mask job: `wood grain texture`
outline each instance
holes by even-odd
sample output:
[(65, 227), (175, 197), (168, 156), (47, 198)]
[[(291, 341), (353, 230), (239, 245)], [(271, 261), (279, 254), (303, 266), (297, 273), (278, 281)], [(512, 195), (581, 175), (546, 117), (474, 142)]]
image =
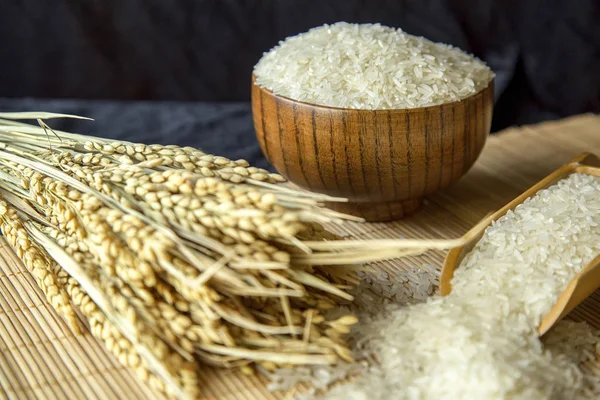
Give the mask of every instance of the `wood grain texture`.
[[(122, 367), (87, 330), (79, 336), (73, 334), (47, 302), (31, 276), (1, 238), (0, 240), (0, 399), (112, 399), (129, 400), (164, 399), (137, 378), (131, 369)], [(404, 237), (415, 238), (457, 238), (491, 212), (499, 209), (537, 182), (580, 153), (586, 151), (600, 154), (600, 116), (584, 115), (560, 121), (509, 129), (491, 137), (476, 164), (460, 181), (424, 200), (420, 212), (401, 221), (385, 223), (330, 225), (329, 229), (350, 239), (360, 240)], [(291, 398), (286, 392), (270, 392), (263, 377), (245, 375), (239, 372), (200, 366), (202, 400), (271, 400)], [(429, 264), (439, 271), (446, 252), (432, 251), (420, 256), (369, 264), (376, 272), (385, 271), (391, 280), (406, 280), (410, 269)], [(573, 311), (566, 318), (586, 322), (600, 330), (600, 290), (596, 292)], [(600, 359), (589, 363), (588, 368), (600, 375)], [(445, 149), (444, 158), (451, 153), (451, 142)], [(450, 179), (450, 170), (441, 179)], [(341, 168), (337, 173), (343, 177)]]
[(252, 83), (252, 107), (256, 134), (263, 152), (278, 172), (295, 184), (307, 190), (349, 199), (349, 203), (328, 205), (337, 210), (362, 217), (369, 221), (388, 221), (409, 215), (416, 210), (422, 198), (448, 186), (466, 173), (477, 159), (486, 141), (491, 125), (493, 102), (493, 81), (485, 90), (458, 102), (416, 109), (396, 110), (354, 110), (312, 105), (276, 95)]

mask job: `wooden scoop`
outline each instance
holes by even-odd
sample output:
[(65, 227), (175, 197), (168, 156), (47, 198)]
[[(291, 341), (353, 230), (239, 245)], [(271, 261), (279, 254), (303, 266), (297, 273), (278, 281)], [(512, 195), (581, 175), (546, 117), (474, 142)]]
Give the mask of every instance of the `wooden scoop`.
[[(600, 159), (591, 153), (583, 153), (567, 164), (558, 169), (526, 191), (518, 197), (498, 211), (486, 218), (469, 232), (470, 240), (463, 246), (456, 247), (449, 251), (442, 270), (440, 280), (440, 294), (444, 296), (449, 294), (452, 290), (451, 281), (455, 270), (461, 263), (464, 258), (474, 247), (483, 235), (486, 228), (494, 221), (498, 219), (530, 197), (534, 196), (537, 192), (550, 186), (573, 173), (581, 173), (600, 177)], [(584, 300), (600, 287), (600, 254), (575, 276), (549, 312), (543, 318), (538, 328), (539, 336), (543, 335), (553, 326)]]

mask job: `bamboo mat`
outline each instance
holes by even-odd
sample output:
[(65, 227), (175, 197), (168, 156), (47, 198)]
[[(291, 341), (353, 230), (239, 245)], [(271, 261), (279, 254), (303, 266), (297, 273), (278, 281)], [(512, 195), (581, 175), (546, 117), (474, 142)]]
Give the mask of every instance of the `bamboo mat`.
[[(88, 333), (77, 336), (73, 335), (44, 299), (32, 278), (4, 241), (0, 237), (0, 398), (15, 399), (158, 399), (163, 398), (151, 391), (129, 370), (123, 367)], [(487, 214), (501, 207), (536, 182), (583, 151), (600, 153), (600, 116), (584, 115), (555, 122), (506, 130), (501, 134), (490, 138), (477, 164), (462, 180), (442, 193), (428, 199), (418, 214), (402, 221), (385, 224), (349, 224), (334, 229), (350, 238), (390, 238), (402, 236), (427, 238), (460, 236)], [(280, 399), (285, 397), (285, 393), (272, 393), (266, 390), (264, 378), (204, 367), (201, 376), (204, 399), (249, 400)], [(395, 277), (412, 267), (430, 264), (440, 268), (444, 256), (443, 252), (431, 252), (421, 257), (375, 264)], [(600, 290), (570, 314), (570, 318), (587, 321), (600, 330)], [(595, 366), (600, 376), (600, 364)]]

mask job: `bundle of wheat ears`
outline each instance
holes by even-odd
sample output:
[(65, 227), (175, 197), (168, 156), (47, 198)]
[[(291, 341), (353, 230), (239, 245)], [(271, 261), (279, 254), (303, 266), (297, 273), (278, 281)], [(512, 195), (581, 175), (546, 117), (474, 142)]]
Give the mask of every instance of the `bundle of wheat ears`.
[[(0, 113), (0, 229), (54, 307), (76, 332), (84, 325), (126, 366), (131, 367), (154, 388), (176, 398), (195, 398), (199, 395), (198, 363), (239, 368), (250, 373), (255, 362), (268, 369), (299, 364), (331, 364), (352, 358), (343, 338), (357, 319), (349, 314), (329, 321), (325, 313), (343, 301), (353, 300), (346, 290), (358, 283), (353, 270), (360, 263), (416, 254), (432, 248), (449, 248), (460, 244), (466, 239), (429, 241), (410, 240), (346, 241), (326, 231), (321, 224), (351, 219), (322, 206), (323, 202), (343, 200), (296, 190), (279, 184), (284, 178), (251, 166), (245, 161), (210, 155), (189, 147), (135, 144), (51, 130), (44, 120), (70, 115), (38, 113)], [(36, 125), (17, 122), (22, 119), (38, 120)]]

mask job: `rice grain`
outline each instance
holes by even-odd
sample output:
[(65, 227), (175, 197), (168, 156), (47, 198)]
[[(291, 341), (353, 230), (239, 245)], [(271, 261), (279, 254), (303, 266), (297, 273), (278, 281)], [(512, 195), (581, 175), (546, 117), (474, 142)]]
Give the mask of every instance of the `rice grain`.
[(378, 24), (352, 24), (341, 22), (331, 25), (324, 25), (284, 40), (262, 57), (254, 69), (257, 84), (279, 95), (303, 102), (327, 106), (356, 109), (401, 109), (422, 107), (458, 101), (472, 95), (485, 88), (495, 75), (482, 61), (451, 46), (438, 43)]

